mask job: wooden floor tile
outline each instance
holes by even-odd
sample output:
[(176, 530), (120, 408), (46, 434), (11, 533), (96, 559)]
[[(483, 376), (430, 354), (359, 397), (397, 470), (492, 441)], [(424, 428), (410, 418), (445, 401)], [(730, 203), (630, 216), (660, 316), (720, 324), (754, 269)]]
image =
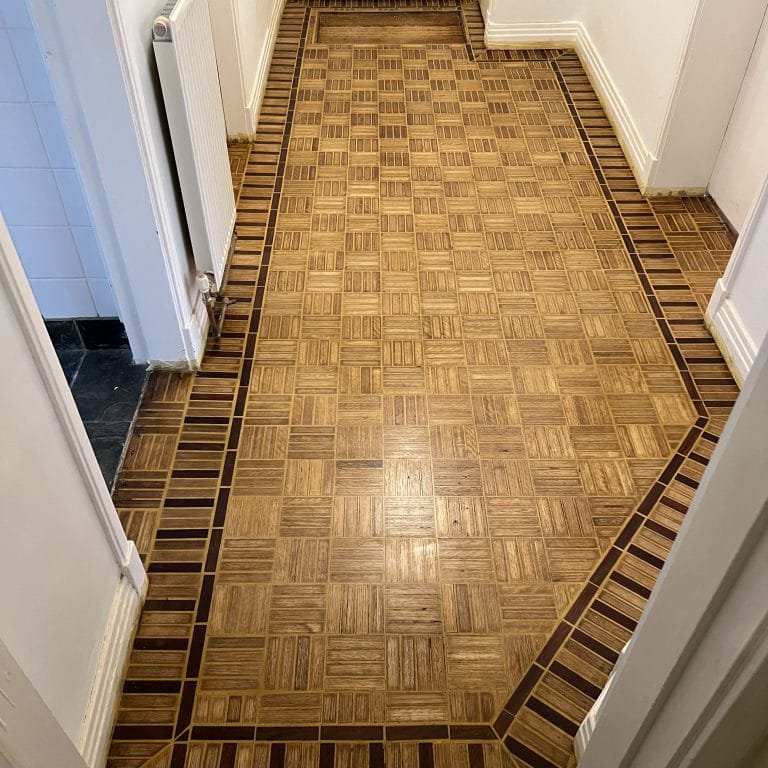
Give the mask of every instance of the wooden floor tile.
[[(306, 768), (569, 766), (573, 733), (594, 701), (642, 612), (738, 392), (703, 322), (702, 309), (726, 265), (732, 241), (707, 198), (643, 198), (578, 57), (568, 49), (486, 50), (481, 10), (473, 0), (423, 0), (407, 12), (435, 23), (430, 42), (392, 19), (404, 17), (402, 0), (287, 0), (254, 141), (230, 147), (238, 231), (225, 292), (238, 299), (195, 375), (156, 372), (150, 380), (114, 496), (119, 515), (149, 570), (149, 593), (131, 656), (108, 765), (112, 768), (263, 766)], [(360, 30), (387, 38), (363, 44), (339, 11)]]

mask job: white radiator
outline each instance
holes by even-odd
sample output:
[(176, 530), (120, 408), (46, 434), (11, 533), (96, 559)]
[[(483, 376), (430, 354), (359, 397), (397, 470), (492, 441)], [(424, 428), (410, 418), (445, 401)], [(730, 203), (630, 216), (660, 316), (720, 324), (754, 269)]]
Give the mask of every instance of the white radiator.
[(221, 288), (235, 224), (235, 203), (226, 142), (226, 133), (214, 46), (207, 0), (174, 0), (167, 3), (153, 25), (154, 47), (176, 164), (196, 266), (199, 271), (213, 273), (216, 289)]

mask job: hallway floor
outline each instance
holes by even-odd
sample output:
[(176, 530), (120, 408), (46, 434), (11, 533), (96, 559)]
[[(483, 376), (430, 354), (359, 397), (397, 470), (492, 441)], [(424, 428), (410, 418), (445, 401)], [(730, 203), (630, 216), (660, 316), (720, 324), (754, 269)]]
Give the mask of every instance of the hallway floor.
[(388, 44), (317, 43), (318, 9), (290, 1), (283, 16), (256, 143), (232, 148), (239, 235), (226, 293), (239, 298), (197, 376), (152, 375), (114, 497), (122, 518), (149, 566), (150, 590), (132, 655), (109, 761), (114, 768), (465, 767), (568, 766), (575, 730), (599, 693), (642, 610), (738, 391), (702, 321), (703, 309), (733, 243), (706, 199), (643, 199), (576, 55), (568, 51), (484, 51), (479, 10), (474, 3), (424, 2), (431, 11), (460, 9), (467, 43), (398, 44), (391, 28)]

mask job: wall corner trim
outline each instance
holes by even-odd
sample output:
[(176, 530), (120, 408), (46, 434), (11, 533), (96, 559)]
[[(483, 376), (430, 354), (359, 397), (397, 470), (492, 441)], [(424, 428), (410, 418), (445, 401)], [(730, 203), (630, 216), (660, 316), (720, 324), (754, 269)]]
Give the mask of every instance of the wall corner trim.
[(729, 299), (727, 284), (721, 277), (717, 282), (712, 297), (705, 313), (705, 322), (737, 383), (741, 388), (756, 359), (757, 349), (754, 341), (745, 326), (733, 302)]
[(105, 764), (121, 693), (122, 685), (134, 635), (138, 623), (142, 600), (129, 579), (124, 577), (119, 581), (104, 634), (90, 696), (78, 743), (79, 751), (90, 768), (100, 768)]
[(146, 588), (146, 574), (139, 560), (138, 566), (132, 555), (131, 545), (126, 536), (99, 467), (79, 413), (43, 322), (30, 287), (4, 221), (0, 215), (0, 284), (4, 284), (11, 299), (11, 308), (21, 327), (50, 400), (51, 406), (68, 443), (73, 461), (91, 498), (94, 510), (117, 565), (122, 569), (127, 566), (132, 587), (140, 595)]
[(723, 276), (717, 281), (705, 313), (705, 321), (740, 388), (755, 363), (760, 347), (765, 345), (765, 339), (756, 339), (754, 325), (745, 323), (739, 307), (746, 307), (745, 301), (755, 302), (755, 297), (744, 299), (743, 287), (748, 284), (762, 286), (765, 280), (764, 274), (752, 265), (762, 263), (763, 242), (765, 238), (765, 222), (768, 215), (768, 176), (751, 205)]
[(658, 160), (646, 144), (636, 124), (628, 107), (584, 24), (578, 20), (541, 23), (498, 23), (489, 18), (485, 30), (485, 40), (487, 48), (567, 47), (575, 50), (608, 117), (614, 128), (641, 190), (645, 194), (649, 191), (648, 184)]
[(280, 23), (286, 0), (274, 0), (272, 11), (269, 20), (265, 43), (259, 59), (256, 76), (246, 107), (247, 117), (251, 139), (255, 135), (258, 124), (274, 49), (277, 39)]

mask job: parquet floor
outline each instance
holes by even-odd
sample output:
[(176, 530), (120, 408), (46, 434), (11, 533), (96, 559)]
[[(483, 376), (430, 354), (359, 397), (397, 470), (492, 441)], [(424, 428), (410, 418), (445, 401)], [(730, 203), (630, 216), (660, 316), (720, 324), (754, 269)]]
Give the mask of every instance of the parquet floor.
[(136, 541), (151, 573), (149, 594), (133, 650), (109, 760), (112, 768), (182, 768), (567, 766), (574, 734), (631, 634), (738, 390), (702, 323), (702, 308), (731, 251), (727, 233), (706, 199), (643, 200), (576, 56), (568, 51), (485, 52), (476, 4), (422, 3), (432, 11), (461, 11), (467, 43), (382, 45), (316, 44), (317, 9), (292, 1), (284, 12), (256, 142), (232, 148), (239, 236), (226, 291), (239, 299), (197, 375), (154, 374), (114, 497), (128, 533)]

